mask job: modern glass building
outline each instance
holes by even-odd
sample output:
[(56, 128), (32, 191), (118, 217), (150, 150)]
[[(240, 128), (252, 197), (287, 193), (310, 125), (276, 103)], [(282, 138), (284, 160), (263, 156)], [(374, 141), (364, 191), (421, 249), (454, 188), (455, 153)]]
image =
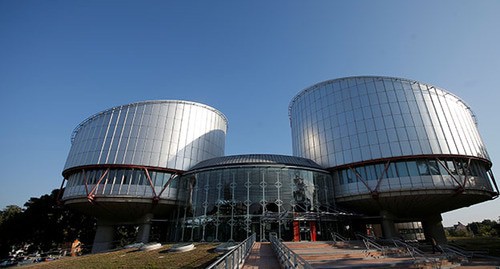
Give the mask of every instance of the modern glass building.
[(284, 240), (315, 240), (322, 230), (330, 230), (331, 220), (336, 220), (333, 184), (330, 174), (317, 164), (310, 160), (291, 156), (255, 154), (220, 157), (201, 162), (181, 177), (181, 181), (189, 182), (191, 194), (186, 202), (182, 219), (182, 241), (241, 241), (253, 233), (257, 234), (259, 240), (264, 241), (268, 239), (271, 232)]
[(341, 232), (348, 236), (355, 231), (377, 236), (405, 238), (415, 240), (432, 237), (439, 241), (445, 241), (441, 220), (441, 213), (496, 198), (499, 192), (491, 171), (492, 164), (478, 131), (476, 118), (467, 104), (446, 90), (416, 81), (398, 78), (366, 76), (342, 78), (319, 83), (300, 92), (290, 103), (289, 113), (292, 132), (293, 156), (262, 154), (224, 156), (227, 121), (225, 116), (214, 108), (194, 102), (165, 100), (139, 102), (111, 108), (90, 117), (77, 126), (71, 138), (71, 147), (63, 173), (65, 189), (62, 199), (67, 205), (97, 217), (99, 221), (94, 246), (96, 252), (112, 247), (113, 227), (122, 224), (139, 225), (137, 241), (148, 242), (152, 221), (159, 220), (167, 231), (163, 241), (240, 241), (255, 232), (261, 241), (266, 241), (271, 233), (286, 241), (317, 240), (331, 240), (331, 232)]
[(225, 139), (227, 120), (223, 114), (211, 107), (193, 102), (165, 100), (139, 102), (112, 108), (91, 116), (75, 128), (71, 140), (71, 148), (62, 174), (67, 181), (65, 191), (62, 199), (67, 205), (97, 217), (99, 221), (93, 252), (109, 248), (113, 233), (113, 226), (120, 223), (136, 223), (141, 225), (141, 231), (138, 236), (138, 241), (148, 241), (150, 220), (153, 216), (171, 218), (179, 201), (185, 200), (186, 190), (186, 183), (178, 180), (180, 175), (194, 165), (204, 160), (224, 155)]
[[(381, 217), (384, 234), (389, 237), (397, 235), (393, 222), (421, 220), (428, 233), (441, 223), (440, 213), (492, 199), (498, 195), (491, 168), (491, 162), (477, 128), (477, 121), (469, 106), (456, 96), (441, 88), (407, 79), (384, 77), (349, 77), (322, 82), (303, 90), (292, 101), (289, 107), (294, 155), (313, 160), (332, 173), (337, 204), (364, 214)], [(443, 241), (444, 234), (432, 234)]]

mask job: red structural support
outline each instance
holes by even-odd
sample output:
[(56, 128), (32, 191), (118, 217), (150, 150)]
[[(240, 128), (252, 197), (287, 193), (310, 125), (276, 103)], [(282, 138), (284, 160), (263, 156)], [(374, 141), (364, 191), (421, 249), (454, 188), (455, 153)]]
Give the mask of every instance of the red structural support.
[[(433, 159), (437, 161), (441, 167), (442, 167), (447, 171), (449, 175), (458, 186), (455, 190), (457, 195), (463, 193), (466, 189), (466, 185), (471, 176), (469, 170), (472, 160), (480, 160), (485, 162), (491, 164), (489, 161), (481, 158), (465, 156), (447, 155), (420, 155), (416, 157), (414, 156), (406, 158), (407, 157), (397, 158), (392, 158), (378, 159), (377, 162), (373, 161), (360, 162), (346, 165), (339, 166), (329, 170), (334, 171), (344, 169), (349, 169), (355, 174), (357, 179), (365, 186), (370, 193), (373, 199), (378, 199), (379, 195), (379, 189), (382, 181), (387, 172), (391, 162), (395, 161), (399, 161), (402, 159), (407, 159), (416, 160), (424, 158), (428, 160)], [(379, 163), (384, 159), (385, 163), (384, 169), (377, 179), (377, 183), (374, 189), (370, 187), (366, 179), (365, 179), (357, 172), (356, 167), (357, 167)], [(467, 166), (463, 173), (463, 182), (458, 179), (454, 174), (443, 162), (439, 157), (467, 159)], [(498, 197), (499, 191), (491, 170), (487, 170), (488, 173), (492, 179)]]
[(154, 185), (150, 176), (149, 172), (147, 168), (143, 168), (145, 172), (147, 178), (149, 182), (152, 189), (153, 195), (153, 200), (155, 201), (159, 199), (156, 193)]
[(293, 240), (295, 242), (299, 242), (300, 240), (300, 234), (299, 221), (295, 220), (293, 222), (293, 231), (294, 235)]
[(94, 202), (95, 192), (97, 188), (101, 182), (105, 177), (108, 173), (109, 171), (109, 167), (101, 176), (98, 181), (95, 185), (91, 191), (87, 196), (87, 198), (90, 202)]
[(317, 234), (316, 221), (310, 221), (310, 233), (311, 241), (317, 241)]
[(158, 195), (158, 200), (160, 196), (161, 197), (162, 194), (171, 183), (173, 180), (173, 179), (177, 178), (178, 174), (172, 174)]
[[(63, 172), (64, 178), (60, 188), (60, 195), (62, 195), (62, 188), (66, 179), (72, 174), (80, 170), (83, 175), (83, 179), (84, 183), (86, 196), (89, 202), (93, 203), (96, 197), (98, 188), (100, 183), (104, 180), (111, 169), (136, 169), (143, 170), (153, 194), (153, 202), (155, 203), (159, 201), (160, 197), (163, 193), (170, 185), (174, 179), (181, 175), (182, 175), (183, 171), (173, 169), (154, 167), (134, 165), (110, 164), (104, 164), (100, 165), (89, 165), (72, 168), (67, 170)], [(169, 179), (162, 187), (161, 191), (157, 195), (153, 181), (150, 175), (149, 170), (157, 171), (171, 174)], [(92, 170), (103, 170), (106, 169), (104, 173), (100, 177), (98, 181), (89, 192), (89, 183), (87, 176), (87, 171)]]

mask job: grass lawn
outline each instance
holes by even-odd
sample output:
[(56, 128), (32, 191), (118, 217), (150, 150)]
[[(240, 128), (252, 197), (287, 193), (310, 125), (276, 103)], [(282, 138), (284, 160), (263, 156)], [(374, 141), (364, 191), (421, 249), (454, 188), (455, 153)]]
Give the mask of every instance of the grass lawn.
[(218, 244), (212, 243), (199, 243), (195, 245), (195, 249), (191, 251), (181, 253), (169, 252), (171, 244), (167, 244), (156, 250), (148, 251), (137, 251), (137, 249), (127, 249), (104, 253), (86, 255), (78, 257), (65, 257), (58, 260), (27, 266), (24, 268), (43, 269), (70, 268), (144, 268), (152, 269), (155, 268), (204, 268), (211, 264), (221, 254), (213, 251)]
[(467, 250), (487, 251), (489, 255), (500, 257), (500, 237), (448, 237), (448, 242), (459, 246)]

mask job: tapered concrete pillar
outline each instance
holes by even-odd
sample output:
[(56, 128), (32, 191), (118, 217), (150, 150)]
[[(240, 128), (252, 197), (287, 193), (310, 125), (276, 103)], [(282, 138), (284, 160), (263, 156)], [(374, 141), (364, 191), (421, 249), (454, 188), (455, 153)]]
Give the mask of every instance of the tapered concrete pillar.
[(383, 237), (386, 238), (393, 238), (398, 237), (398, 234), (396, 230), (394, 222), (394, 218), (395, 218), (393, 214), (387, 211), (384, 210), (380, 212), (381, 218), (381, 222)]
[(148, 243), (149, 241), (150, 232), (151, 228), (151, 221), (153, 217), (153, 214), (147, 214), (142, 218), (140, 220), (139, 229), (137, 234), (136, 241), (137, 242)]
[(444, 230), (444, 228), (442, 224), (442, 219), (441, 214), (436, 214), (428, 216), (423, 220), (422, 221), (422, 227), (424, 231), (424, 235), (429, 242), (431, 238), (435, 239), (437, 243), (442, 244), (447, 242), (446, 236)]
[(112, 248), (113, 247), (112, 243), (113, 243), (114, 228), (112, 224), (109, 222), (101, 220), (97, 220), (97, 226), (96, 233), (94, 238), (94, 242), (92, 248), (92, 253), (96, 253), (106, 251)]

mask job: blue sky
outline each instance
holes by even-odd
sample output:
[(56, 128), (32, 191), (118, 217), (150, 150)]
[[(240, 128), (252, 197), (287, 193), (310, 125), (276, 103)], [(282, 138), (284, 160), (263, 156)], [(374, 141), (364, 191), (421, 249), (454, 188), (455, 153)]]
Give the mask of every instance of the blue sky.
[[(22, 205), (31, 197), (37, 197), (59, 187), (62, 180), (61, 172), (69, 150), (71, 132), (82, 120), (95, 113), (113, 106), (142, 100), (161, 99), (179, 99), (197, 101), (217, 108), (229, 118), (229, 128), (226, 140), (226, 154), (264, 153), (291, 154), (291, 137), (287, 112), (289, 101), (301, 90), (318, 82), (339, 77), (359, 75), (379, 75), (409, 78), (443, 87), (464, 99), (472, 108), (479, 120), (479, 128), (494, 164), (493, 171), (500, 178), (500, 151), (498, 115), (500, 56), (500, 29), (500, 1), (146, 1), (26, 1), (4, 0), (0, 2), (0, 180), (0, 210), (10, 204)], [(450, 225), (460, 220), (465, 223), (486, 218), (497, 219), (500, 215), (500, 199), (444, 214), (444, 225)]]

